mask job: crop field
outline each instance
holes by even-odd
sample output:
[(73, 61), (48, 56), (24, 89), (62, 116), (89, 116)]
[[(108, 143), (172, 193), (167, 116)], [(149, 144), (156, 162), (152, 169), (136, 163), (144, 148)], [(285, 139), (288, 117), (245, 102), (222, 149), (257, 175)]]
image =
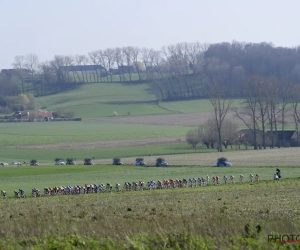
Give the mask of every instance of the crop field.
[[(300, 185), (300, 177), (297, 167), (282, 167), (283, 180), (273, 182), (272, 177), (275, 170), (273, 167), (235, 167), (227, 168), (205, 167), (181, 167), (149, 168), (128, 166), (43, 166), (41, 167), (20, 167), (0, 169), (0, 189), (6, 189), (10, 197), (13, 190), (23, 187), (28, 197), (24, 199), (9, 198), (0, 200), (0, 248), (5, 249), (149, 249), (277, 249), (298, 249), (299, 245), (292, 243), (283, 245), (268, 243), (268, 235), (297, 234), (300, 220), (298, 192)], [(186, 178), (208, 174), (212, 176), (216, 173), (221, 176), (225, 174), (245, 174), (245, 183), (212, 185), (201, 187), (191, 187), (162, 190), (126, 191), (107, 193), (41, 197), (37, 198), (29, 198), (31, 189), (35, 187), (42, 190), (44, 186), (65, 185), (82, 185), (86, 183), (115, 182), (132, 181), (171, 178)], [(250, 171), (260, 173), (261, 178), (260, 182), (250, 183), (247, 177)]]
[(65, 142), (92, 141), (101, 140), (116, 139), (153, 138), (173, 136), (184, 136), (189, 128), (177, 126), (158, 126), (133, 124), (103, 123), (95, 121), (94, 122), (86, 121), (80, 122), (52, 122), (22, 123), (0, 123), (0, 137), (1, 135), (0, 145), (3, 146), (29, 144), (43, 144)]

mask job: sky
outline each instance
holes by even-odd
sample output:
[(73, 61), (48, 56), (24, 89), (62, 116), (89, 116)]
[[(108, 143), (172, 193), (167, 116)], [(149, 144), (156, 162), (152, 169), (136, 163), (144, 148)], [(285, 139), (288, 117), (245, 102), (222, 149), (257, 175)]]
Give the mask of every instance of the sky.
[(276, 46), (291, 47), (300, 46), (300, 34), (299, 29), (300, 17), (299, 13), (300, 7), (300, 0), (162, 0), (42, 0), (0, 0), (0, 69), (11, 68), (15, 56), (32, 53), (36, 54), (41, 62), (53, 59), (54, 55), (86, 55), (92, 51), (102, 49), (129, 46), (145, 47), (156, 49), (181, 42), (188, 42), (213, 43), (238, 41), (255, 43), (262, 42), (272, 43)]

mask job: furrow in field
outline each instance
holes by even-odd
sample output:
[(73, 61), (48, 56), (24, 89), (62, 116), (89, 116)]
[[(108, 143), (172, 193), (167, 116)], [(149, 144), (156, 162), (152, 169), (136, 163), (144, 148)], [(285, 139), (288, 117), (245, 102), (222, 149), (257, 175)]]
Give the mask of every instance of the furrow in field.
[(169, 137), (151, 138), (129, 139), (107, 140), (88, 141), (84, 142), (61, 143), (47, 144), (17, 145), (13, 146), (3, 147), (1, 148), (12, 149), (27, 149), (50, 150), (73, 150), (86, 149), (109, 148), (125, 147), (136, 146), (144, 146), (151, 145), (168, 144), (177, 143), (185, 141), (185, 137), (179, 136), (181, 137)]

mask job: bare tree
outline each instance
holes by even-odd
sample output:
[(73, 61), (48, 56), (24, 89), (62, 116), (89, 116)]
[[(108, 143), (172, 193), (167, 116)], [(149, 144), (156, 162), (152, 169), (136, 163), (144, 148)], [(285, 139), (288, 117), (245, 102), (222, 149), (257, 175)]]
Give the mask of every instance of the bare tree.
[[(278, 100), (279, 86), (279, 82), (277, 78), (273, 77), (269, 77), (266, 81), (266, 86), (268, 90), (267, 110), (267, 114), (269, 122), (271, 135), (271, 148), (274, 148), (275, 139), (279, 143), (277, 129), (278, 121), (277, 117), (280, 112), (277, 108)], [(275, 135), (276, 139), (274, 137), (274, 133)]]
[(197, 145), (198, 145), (200, 141), (199, 132), (198, 134), (198, 129), (192, 129), (188, 131), (186, 135), (186, 142), (190, 145), (191, 145), (194, 150), (196, 151)]
[(232, 144), (237, 140), (237, 136), (238, 126), (235, 122), (231, 121), (232, 120), (225, 119), (222, 125), (222, 132), (223, 144), (226, 150), (229, 144), (230, 145), (231, 145), (232, 148)]
[(139, 59), (140, 53), (141, 55), (141, 51), (138, 47), (134, 47), (131, 52), (132, 56), (133, 65), (135, 66), (135, 69), (138, 75), (140, 81), (141, 79), (142, 81), (141, 72), (141, 68), (139, 64), (140, 63)]
[(227, 91), (225, 86), (221, 84), (214, 78), (209, 82), (210, 99), (211, 105), (212, 103), (213, 108), (215, 123), (218, 135), (218, 151), (222, 153), (222, 128), (224, 120), (230, 108), (234, 101), (232, 95)]
[(295, 124), (296, 132), (296, 136), (297, 146), (299, 146), (299, 134), (300, 116), (300, 88), (299, 84), (295, 84), (293, 87), (293, 92), (291, 93), (290, 100), (290, 105), (292, 112), (293, 119)]
[(128, 47), (124, 47), (122, 50), (123, 55), (127, 65), (126, 66), (128, 67), (122, 66), (122, 70), (126, 72), (123, 72), (129, 75), (129, 80), (132, 81), (131, 69), (133, 64), (134, 48), (129, 46)]
[(32, 75), (36, 74), (38, 69), (39, 63), (38, 56), (32, 53), (25, 56), (25, 58), (24, 67), (29, 70)]
[(283, 143), (283, 147), (286, 147), (286, 142), (284, 133), (285, 131), (286, 117), (289, 109), (288, 105), (291, 100), (291, 96), (293, 92), (292, 85), (293, 84), (289, 81), (284, 81), (282, 85), (281, 99), (280, 106), (281, 118), (280, 122), (282, 129)]
[(114, 58), (116, 62), (118, 69), (119, 77), (120, 81), (125, 81), (125, 78), (124, 73), (121, 69), (124, 64), (124, 59), (123, 55), (122, 50), (121, 48), (115, 48), (114, 51)]
[(108, 48), (103, 51), (103, 55), (104, 55), (106, 59), (107, 71), (109, 72), (107, 72), (110, 76), (110, 80), (112, 83), (112, 75), (111, 70), (115, 62), (115, 54), (114, 49)]
[(198, 133), (201, 141), (207, 148), (214, 148), (215, 144), (216, 143), (218, 139), (217, 131), (214, 120), (213, 118), (208, 120), (205, 123), (200, 125), (198, 129)]
[(258, 150), (257, 138), (257, 134), (258, 126), (257, 122), (258, 118), (258, 113), (257, 115), (258, 110), (257, 106), (258, 100), (258, 95), (256, 89), (256, 77), (248, 77), (243, 80), (243, 93), (245, 97), (244, 101), (241, 104), (242, 108), (234, 108), (235, 115), (241, 120), (243, 121), (243, 122), (252, 133), (253, 137), (253, 140), (254, 150)]
[(89, 77), (88, 72), (85, 68), (85, 66), (88, 62), (88, 58), (84, 55), (76, 55), (75, 58), (76, 63), (81, 72), (82, 78), (82, 82), (89, 82)]
[(24, 58), (25, 59), (24, 64), (25, 69), (26, 69), (30, 72), (31, 76), (30, 82), (31, 81), (35, 89), (38, 96), (40, 95), (39, 88), (38, 88), (36, 79), (34, 77), (38, 72), (39, 66), (39, 62), (38, 57), (36, 54), (30, 53), (31, 54), (27, 54)]
[(96, 51), (93, 51), (88, 54), (88, 55), (91, 62), (95, 67), (96, 77), (94, 75), (94, 81), (100, 82), (101, 80), (101, 71), (100, 73), (97, 66), (100, 66), (101, 64), (98, 54), (100, 52)]
[(25, 78), (24, 80), (25, 76), (23, 70), (25, 68), (24, 63), (25, 63), (24, 56), (20, 55), (22, 56), (15, 56), (13, 64), (12, 64), (15, 70), (16, 68), (17, 72), (17, 75), (21, 82), (22, 89), (22, 93), (25, 93), (25, 88), (24, 84), (25, 82)]

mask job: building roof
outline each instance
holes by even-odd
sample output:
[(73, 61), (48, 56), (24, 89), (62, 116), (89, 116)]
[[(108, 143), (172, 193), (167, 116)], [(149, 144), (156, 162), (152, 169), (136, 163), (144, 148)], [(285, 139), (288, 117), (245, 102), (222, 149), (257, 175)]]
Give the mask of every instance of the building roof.
[(72, 72), (73, 71), (90, 71), (101, 70), (105, 70), (105, 68), (103, 66), (99, 65), (77, 65), (73, 66), (62, 66), (61, 68), (64, 70)]

